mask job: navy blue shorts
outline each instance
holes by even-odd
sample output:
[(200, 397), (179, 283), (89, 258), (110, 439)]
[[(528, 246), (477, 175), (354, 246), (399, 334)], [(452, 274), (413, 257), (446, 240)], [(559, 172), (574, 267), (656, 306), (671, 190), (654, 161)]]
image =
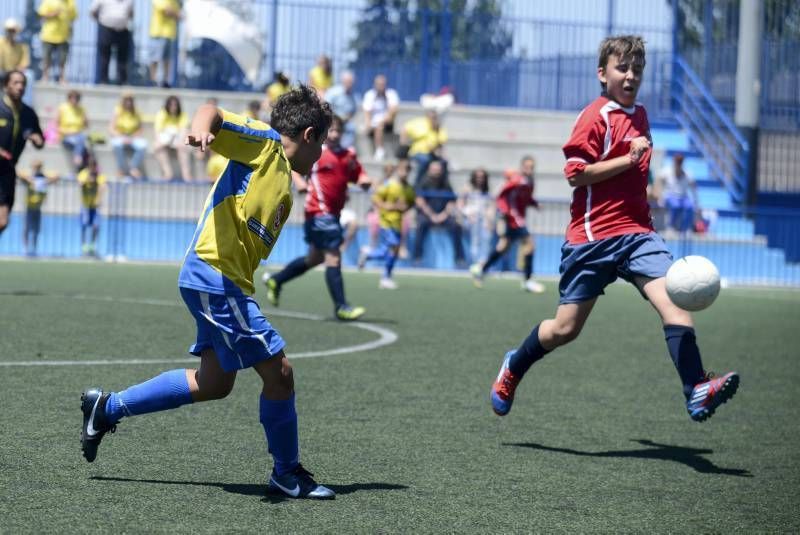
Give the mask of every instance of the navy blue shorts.
[(304, 238), (307, 243), (321, 250), (337, 250), (343, 241), (343, 232), (338, 217), (328, 214), (321, 214), (306, 220), (304, 224)]
[(632, 284), (636, 276), (655, 278), (663, 277), (671, 265), (673, 258), (662, 238), (657, 233), (638, 233), (611, 237), (592, 242), (576, 245), (565, 243), (562, 247), (562, 258), (560, 266), (561, 279), (559, 284), (560, 304), (584, 302), (604, 294), (604, 288), (620, 277)]
[(80, 211), (80, 222), (83, 227), (88, 227), (97, 226), (98, 222), (98, 212), (97, 208), (90, 208), (82, 207)]
[(213, 349), (223, 370), (227, 372), (248, 368), (279, 353), (285, 347), (285, 342), (280, 335), (263, 315), (257, 303), (252, 297), (244, 295), (218, 295), (181, 287), (180, 292), (183, 299), (197, 324), (197, 334), (195, 343), (188, 349), (191, 354), (199, 356), (204, 349)]

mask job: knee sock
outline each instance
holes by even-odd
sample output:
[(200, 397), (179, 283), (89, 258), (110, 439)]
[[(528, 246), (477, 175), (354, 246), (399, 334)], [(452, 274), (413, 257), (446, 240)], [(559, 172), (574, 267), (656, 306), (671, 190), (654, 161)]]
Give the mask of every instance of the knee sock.
[(298, 257), (285, 266), (280, 272), (272, 276), (279, 286), (303, 274), (310, 269), (306, 264), (305, 257)]
[(274, 461), (275, 472), (279, 475), (289, 472), (299, 465), (299, 445), (297, 421), (297, 415), (295, 407), (295, 395), (293, 392), (288, 400), (268, 400), (261, 394), (259, 401), (259, 419), (264, 428), (269, 451), (273, 457)]
[(120, 392), (111, 393), (106, 405), (105, 412), (109, 423), (115, 424), (124, 416), (131, 416), (173, 409), (183, 405), (192, 403), (191, 395), (185, 369), (176, 369), (161, 374), (147, 381), (130, 387)]
[(389, 251), (386, 258), (384, 273), (384, 278), (391, 278), (393, 268), (395, 264), (397, 257), (396, 253)]
[(331, 297), (337, 310), (346, 304), (344, 293), (343, 279), (340, 267), (332, 267), (328, 266), (325, 272), (326, 283)]
[(703, 380), (705, 376), (703, 369), (700, 352), (696, 342), (694, 329), (690, 327), (677, 325), (667, 325), (663, 327), (669, 352), (683, 384), (684, 394), (688, 400), (695, 385)]
[(545, 356), (550, 351), (545, 349), (540, 343), (538, 332), (540, 324), (537, 324), (522, 344), (512, 356), (509, 361), (509, 370), (515, 375), (521, 378), (527, 372), (531, 365)]
[(482, 271), (485, 275), (489, 271), (490, 267), (500, 258), (501, 258), (506, 251), (500, 252), (493, 250), (483, 266)]
[(533, 253), (523, 256), (523, 273), (525, 281), (529, 280), (532, 274), (533, 270)]

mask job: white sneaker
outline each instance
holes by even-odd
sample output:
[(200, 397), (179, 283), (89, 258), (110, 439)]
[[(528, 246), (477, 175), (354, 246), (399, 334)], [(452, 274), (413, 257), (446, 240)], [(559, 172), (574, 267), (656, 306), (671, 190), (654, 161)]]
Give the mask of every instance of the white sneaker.
[(544, 285), (532, 279), (529, 279), (523, 283), (522, 288), (525, 291), (533, 293), (544, 293), (546, 289)]
[(385, 156), (385, 152), (384, 148), (380, 147), (376, 149), (374, 153), (374, 159), (377, 161), (383, 161), (383, 160)]
[(269, 279), (271, 278), (271, 274), (268, 272), (264, 272), (261, 279), (264, 284), (266, 284)]
[(379, 289), (381, 289), (396, 290), (398, 287), (396, 283), (392, 279), (383, 277), (385, 278), (380, 278), (379, 285)]
[(364, 246), (360, 248), (357, 264), (359, 271), (364, 270), (370, 250), (368, 246)]
[(473, 281), (474, 286), (477, 288), (482, 288), (483, 282), (483, 266), (479, 263), (475, 263), (470, 266), (469, 270)]

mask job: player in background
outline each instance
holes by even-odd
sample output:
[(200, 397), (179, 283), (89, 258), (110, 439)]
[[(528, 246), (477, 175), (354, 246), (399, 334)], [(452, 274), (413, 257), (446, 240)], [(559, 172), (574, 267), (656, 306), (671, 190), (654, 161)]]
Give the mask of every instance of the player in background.
[[(231, 392), (239, 369), (254, 368), (264, 383), (259, 398), (259, 412), (274, 466), (268, 485), (270, 491), (296, 498), (333, 499), (333, 491), (317, 483), (299, 461), (299, 443), (292, 367), (283, 350), (286, 343), (261, 312), (254, 298), (253, 276), (262, 259), (267, 258), (288, 217), (292, 203), (290, 170), (306, 174), (319, 157), (331, 119), (329, 107), (308, 86), (301, 86), (279, 98), (271, 117), (272, 126), (205, 104), (197, 110), (185, 142), (204, 151), (210, 148), (231, 160), (209, 194), (177, 280), (181, 294), (197, 325), (197, 337), (189, 352), (200, 357), (200, 369), (175, 369), (118, 392), (105, 393), (97, 387), (86, 391), (82, 398), (82, 448), (86, 460), (93, 462), (103, 435), (114, 430), (121, 418), (177, 408), (185, 404), (224, 398)], [(223, 457), (226, 452), (212, 452)]]
[(97, 250), (96, 245), (99, 232), (99, 217), (98, 210), (106, 189), (107, 177), (99, 171), (95, 155), (90, 155), (87, 160), (87, 166), (78, 173), (77, 180), (81, 190), (81, 209), (80, 214), (81, 236), (81, 251), (83, 256), (97, 256)]
[(536, 325), (520, 347), (507, 353), (491, 391), (491, 401), (495, 412), (501, 416), (509, 413), (518, 384), (531, 365), (556, 348), (574, 340), (579, 334), (603, 289), (618, 277), (632, 282), (661, 317), (668, 350), (679, 374), (691, 419), (700, 422), (711, 416), (719, 405), (732, 397), (739, 385), (739, 375), (732, 371), (715, 379), (704, 371), (690, 314), (672, 303), (665, 290), (665, 275), (673, 260), (662, 238), (653, 231), (646, 192), (651, 151), (650, 129), (645, 108), (636, 101), (645, 65), (645, 43), (640, 36), (624, 35), (606, 38), (600, 45), (597, 73), (603, 93), (582, 111), (563, 150), (566, 157), (565, 176), (573, 189), (571, 217), (562, 251), (559, 306), (554, 317)]
[(16, 172), (15, 167), (28, 139), (38, 150), (44, 146), (44, 140), (38, 117), (35, 111), (22, 101), (27, 83), (26, 75), (18, 70), (9, 70), (2, 76), (3, 88), (3, 97), (0, 101), (0, 236), (8, 225), (10, 214), (14, 204), (16, 187)]
[(334, 314), (339, 320), (348, 321), (356, 320), (365, 313), (365, 309), (359, 306), (353, 307), (346, 302), (341, 267), (341, 255), (340, 246), (343, 240), (343, 233), (339, 217), (346, 201), (348, 185), (353, 182), (367, 190), (372, 183), (364, 172), (353, 149), (343, 148), (340, 143), (343, 125), (342, 120), (334, 115), (328, 134), (326, 143), (319, 160), (315, 165), (306, 184), (300, 183), (299, 190), (306, 190), (304, 235), (309, 247), (306, 255), (294, 259), (279, 272), (274, 274), (265, 273), (262, 280), (266, 284), (268, 301), (277, 307), (283, 285), (325, 261), (326, 284), (334, 305)]
[(401, 237), (403, 214), (414, 206), (416, 196), (414, 189), (408, 182), (410, 171), (410, 164), (408, 159), (400, 159), (397, 164), (394, 171), (386, 182), (379, 187), (372, 197), (372, 205), (378, 210), (380, 223), (379, 236), (380, 244), (375, 250), (371, 250), (367, 247), (361, 250), (358, 263), (361, 270), (369, 260), (382, 260), (384, 264), (384, 273), (379, 282), (379, 288), (393, 290), (398, 288), (392, 277), (392, 272), (399, 253)]
[(523, 273), (522, 290), (534, 293), (543, 293), (546, 287), (532, 278), (535, 243), (526, 225), (526, 211), (529, 206), (538, 207), (538, 203), (534, 197), (534, 181), (535, 161), (532, 156), (524, 156), (521, 161), (519, 171), (509, 170), (505, 172), (505, 181), (496, 199), (497, 212), (495, 233), (497, 238), (495, 248), (484, 264), (476, 263), (469, 267), (475, 286), (480, 288), (484, 277), (494, 263), (505, 255), (514, 241), (520, 241), (520, 251), (523, 261)]
[(48, 187), (59, 180), (58, 175), (52, 173), (46, 174), (43, 170), (43, 164), (39, 159), (31, 164), (31, 174), (19, 173), (18, 177), (26, 186), (27, 191), (26, 200), (26, 218), (22, 238), (25, 255), (31, 257), (36, 257), (38, 240), (41, 228), (42, 207), (47, 195)]

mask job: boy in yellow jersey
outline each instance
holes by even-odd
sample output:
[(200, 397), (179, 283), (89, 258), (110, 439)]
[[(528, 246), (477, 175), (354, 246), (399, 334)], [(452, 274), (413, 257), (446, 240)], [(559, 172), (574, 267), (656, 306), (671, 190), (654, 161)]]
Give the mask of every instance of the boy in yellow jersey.
[(81, 232), (81, 251), (84, 256), (97, 256), (96, 246), (97, 238), (99, 233), (98, 214), (101, 199), (105, 191), (107, 179), (105, 175), (100, 173), (95, 158), (90, 156), (86, 167), (78, 173), (77, 178), (81, 191), (81, 210), (80, 214)]
[(30, 175), (20, 172), (17, 177), (26, 185), (27, 190), (26, 203), (26, 217), (23, 232), (23, 245), (26, 256), (33, 257), (37, 256), (37, 244), (41, 226), (42, 207), (46, 197), (48, 186), (60, 179), (57, 175), (50, 173), (46, 174), (43, 170), (43, 164), (39, 159), (32, 162)]
[(363, 248), (359, 258), (359, 268), (363, 268), (368, 260), (384, 260), (384, 274), (379, 283), (379, 289), (396, 289), (397, 285), (392, 278), (392, 271), (400, 250), (403, 213), (410, 209), (414, 204), (416, 196), (413, 188), (408, 182), (410, 168), (408, 159), (402, 159), (398, 163), (393, 174), (375, 193), (372, 198), (373, 205), (379, 211), (380, 225), (380, 246), (373, 251)]
[(238, 371), (252, 366), (264, 382), (260, 398), (260, 418), (275, 465), (267, 485), (270, 491), (296, 498), (331, 499), (335, 492), (317, 483), (300, 463), (292, 368), (283, 350), (286, 343), (261, 312), (254, 298), (253, 276), (261, 260), (267, 258), (288, 217), (292, 205), (291, 171), (307, 175), (318, 158), (331, 120), (330, 109), (311, 88), (302, 85), (278, 99), (270, 125), (222, 110), (209, 103), (198, 108), (185, 142), (204, 151), (210, 148), (231, 160), (210, 191), (178, 279), (181, 294), (197, 325), (197, 337), (189, 352), (201, 358), (199, 369), (175, 369), (119, 392), (106, 393), (94, 387), (82, 395), (82, 447), (85, 458), (92, 463), (103, 435), (114, 430), (120, 418), (171, 409), (190, 403), (224, 398), (231, 392)]

